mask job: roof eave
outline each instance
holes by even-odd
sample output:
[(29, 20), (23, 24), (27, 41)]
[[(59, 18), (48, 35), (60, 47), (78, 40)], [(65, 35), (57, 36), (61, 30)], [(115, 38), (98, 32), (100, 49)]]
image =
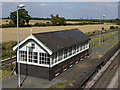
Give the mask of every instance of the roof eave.
[[(30, 39), (33, 39), (34, 40), (41, 46), (51, 55), (52, 54), (52, 50), (51, 50), (40, 41), (33, 35), (31, 35), (29, 36), (21, 42), (19, 43), (19, 47), (20, 46), (25, 42)], [(18, 46), (17, 44), (15, 47), (13, 47), (14, 52), (16, 49), (17, 51)]]

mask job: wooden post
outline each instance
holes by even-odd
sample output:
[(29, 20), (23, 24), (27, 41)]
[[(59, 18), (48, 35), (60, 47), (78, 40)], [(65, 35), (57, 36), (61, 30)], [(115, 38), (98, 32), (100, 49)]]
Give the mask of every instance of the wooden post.
[(10, 58), (11, 62), (10, 60), (11, 66), (11, 72), (13, 70), (12, 63), (12, 53), (10, 49)]

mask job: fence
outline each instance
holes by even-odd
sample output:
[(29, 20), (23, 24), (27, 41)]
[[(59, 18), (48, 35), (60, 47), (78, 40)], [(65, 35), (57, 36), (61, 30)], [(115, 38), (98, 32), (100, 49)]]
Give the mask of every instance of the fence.
[(12, 57), (7, 59), (1, 60), (2, 67), (3, 66), (5, 66), (3, 65), (8, 64), (16, 61), (16, 56), (14, 56)]

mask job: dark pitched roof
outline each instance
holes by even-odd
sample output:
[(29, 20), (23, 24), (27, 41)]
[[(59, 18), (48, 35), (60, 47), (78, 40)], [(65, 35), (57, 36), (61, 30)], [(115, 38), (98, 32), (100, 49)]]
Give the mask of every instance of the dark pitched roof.
[(74, 45), (78, 43), (81, 43), (90, 39), (90, 38), (78, 29), (72, 29), (68, 30), (57, 31), (51, 32), (39, 33), (33, 34), (33, 35), (44, 44), (50, 49), (54, 52), (55, 52), (63, 48), (64, 48)]

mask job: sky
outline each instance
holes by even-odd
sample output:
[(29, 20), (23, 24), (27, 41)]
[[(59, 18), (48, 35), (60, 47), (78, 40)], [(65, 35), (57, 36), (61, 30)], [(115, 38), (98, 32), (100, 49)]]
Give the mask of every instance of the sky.
[(15, 1), (20, 2), (116, 2), (120, 1), (120, 0), (0, 0), (0, 1), (5, 2), (17, 2)]
[(82, 18), (97, 19), (102, 18), (103, 13), (106, 16), (105, 19), (114, 19), (118, 17), (118, 3), (116, 2), (2, 2), (2, 17), (7, 17), (11, 14), (9, 13), (12, 12), (16, 10), (17, 5), (21, 4), (25, 4), (25, 8), (29, 13), (29, 14), (31, 17), (46, 18), (48, 17), (49, 19), (51, 14), (55, 15), (58, 14), (59, 14), (60, 17), (64, 17), (68, 19), (68, 18), (72, 19), (70, 18), (77, 19)]

